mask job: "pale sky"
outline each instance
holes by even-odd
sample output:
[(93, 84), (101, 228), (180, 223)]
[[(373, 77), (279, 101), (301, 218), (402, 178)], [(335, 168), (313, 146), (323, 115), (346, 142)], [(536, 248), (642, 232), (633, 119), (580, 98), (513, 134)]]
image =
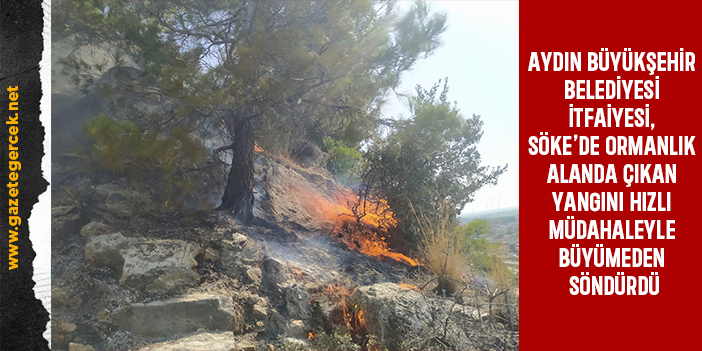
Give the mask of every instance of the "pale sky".
[[(518, 177), (519, 169), (518, 146), (518, 1), (428, 1), (432, 10), (448, 14), (448, 29), (442, 36), (443, 45), (436, 50), (432, 56), (417, 63), (413, 70), (403, 76), (398, 93), (412, 93), (417, 83), (428, 89), (441, 78), (449, 77), (449, 101), (457, 101), (458, 107), (464, 116), (478, 115), (482, 116), (484, 133), (478, 148), (484, 164), (494, 166), (508, 164), (508, 170), (501, 177), (496, 186), (487, 186), (476, 193), (475, 200), (464, 208), (463, 214), (517, 206), (519, 189)], [(391, 101), (385, 109), (387, 115), (408, 117), (409, 111), (399, 101)], [(411, 1), (402, 2), (400, 6), (411, 6)]]

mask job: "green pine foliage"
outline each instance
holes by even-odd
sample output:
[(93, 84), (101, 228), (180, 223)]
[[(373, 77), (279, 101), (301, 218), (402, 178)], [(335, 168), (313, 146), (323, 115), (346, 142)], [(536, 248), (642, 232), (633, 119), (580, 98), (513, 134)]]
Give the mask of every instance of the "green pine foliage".
[[(212, 149), (229, 150), (237, 137), (255, 141), (268, 152), (284, 154), (304, 140), (321, 146), (328, 136), (339, 142), (335, 150), (341, 173), (351, 170), (359, 144), (372, 137), (383, 120), (381, 110), (387, 94), (399, 84), (400, 77), (420, 59), (432, 53), (440, 44), (439, 36), (445, 29), (446, 15), (432, 14), (424, 2), (418, 1), (407, 11), (399, 12), (391, 1), (59, 1), (52, 8), (52, 41), (69, 40), (78, 48), (101, 48), (120, 57), (112, 65), (138, 68), (141, 76), (131, 86), (119, 87), (100, 79), (101, 73), (112, 64), (86, 64), (80, 56), (91, 49), (79, 51), (61, 61), (83, 94), (98, 90), (111, 99), (104, 114), (117, 121), (129, 119), (140, 129), (141, 138), (122, 125), (119, 138), (97, 132), (93, 137), (99, 148), (112, 155), (109, 167), (121, 172), (137, 163), (149, 170), (180, 169), (193, 162), (191, 158), (168, 165), (153, 157), (137, 157), (133, 151), (112, 147), (125, 138), (147, 143), (154, 140), (207, 141)], [(242, 121), (251, 121), (253, 135), (236, 134), (235, 126)], [(147, 111), (133, 101), (140, 99), (163, 108), (158, 114)], [(253, 168), (252, 164), (241, 163), (229, 169), (237, 170)], [(177, 128), (193, 138), (174, 137), (178, 133)], [(246, 194), (252, 190), (238, 189), (232, 193)], [(155, 161), (156, 165), (145, 165), (146, 160)]]
[(325, 137), (323, 143), (325, 149), (330, 155), (327, 167), (330, 172), (339, 180), (345, 181), (352, 177), (356, 176), (359, 169), (362, 156), (361, 152), (354, 148), (346, 146), (343, 142), (336, 140), (331, 137)]
[(124, 177), (133, 183), (138, 182), (143, 185), (151, 180), (158, 185), (158, 196), (164, 204), (174, 204), (196, 194), (201, 186), (201, 179), (191, 175), (192, 170), (202, 164), (208, 154), (202, 144), (187, 133), (176, 128), (171, 129), (164, 133), (159, 133), (155, 129), (144, 131), (131, 121), (115, 121), (101, 113), (85, 123), (85, 133), (91, 142), (87, 154), (91, 162), (101, 170), (105, 170), (119, 177)]

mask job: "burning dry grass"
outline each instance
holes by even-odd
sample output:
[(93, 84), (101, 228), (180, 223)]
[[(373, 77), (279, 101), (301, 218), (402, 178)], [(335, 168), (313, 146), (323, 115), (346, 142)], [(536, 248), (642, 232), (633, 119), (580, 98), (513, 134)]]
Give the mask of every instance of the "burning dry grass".
[(391, 249), (387, 241), (387, 234), (382, 228), (396, 224), (392, 212), (384, 201), (379, 201), (370, 208), (361, 216), (355, 215), (351, 208), (356, 203), (357, 197), (351, 190), (346, 194), (338, 192), (335, 200), (332, 201), (322, 195), (310, 186), (300, 185), (290, 190), (297, 194), (297, 200), (311, 217), (319, 221), (333, 224), (332, 234), (347, 245), (351, 249), (379, 259), (388, 258), (414, 267), (419, 263), (413, 259)]
[(349, 248), (377, 258), (388, 258), (412, 266), (418, 265), (418, 261), (398, 252), (393, 251), (389, 246), (388, 241), (389, 236), (383, 228), (394, 227), (397, 223), (391, 210), (385, 201), (380, 199), (368, 207), (354, 213), (351, 209), (358, 201), (358, 196), (352, 193), (347, 194), (339, 194), (336, 201), (337, 221), (335, 233)]
[(335, 237), (345, 243), (350, 249), (359, 251), (370, 256), (380, 259), (385, 258), (389, 258), (402, 263), (412, 266), (418, 265), (418, 261), (397, 252), (392, 251), (389, 247), (386, 237), (377, 227), (352, 221), (348, 221), (343, 223), (340, 227), (336, 228), (334, 232)]
[(268, 199), (266, 211), (280, 222), (294, 223), (306, 228), (321, 231), (328, 231), (334, 238), (343, 242), (348, 248), (379, 259), (389, 259), (415, 267), (418, 261), (392, 249), (399, 247), (403, 244), (399, 237), (390, 239), (386, 229), (394, 227), (397, 223), (394, 215), (384, 199), (374, 199), (363, 201), (351, 190), (337, 184), (319, 173), (310, 170), (306, 171), (295, 165), (287, 165), (274, 161), (284, 166), (273, 165), (261, 174), (266, 174), (266, 188)]
[(457, 234), (453, 230), (452, 222), (449, 217), (449, 211), (446, 211), (441, 208), (437, 211), (440, 215), (432, 220), (421, 214), (417, 214), (410, 202), (410, 207), (417, 220), (419, 227), (419, 233), (422, 240), (421, 251), (424, 257), (424, 266), (430, 270), (437, 278), (438, 285), (437, 290), (449, 294), (456, 292), (457, 284), (462, 281), (467, 268), (465, 257), (462, 253), (461, 241)]

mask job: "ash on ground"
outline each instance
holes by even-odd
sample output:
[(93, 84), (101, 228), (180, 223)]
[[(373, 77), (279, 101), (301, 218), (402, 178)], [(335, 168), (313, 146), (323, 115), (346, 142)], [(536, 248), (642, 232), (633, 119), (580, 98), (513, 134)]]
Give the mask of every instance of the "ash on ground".
[(256, 161), (256, 219), (253, 226), (242, 226), (224, 212), (165, 210), (146, 193), (132, 189), (126, 180), (100, 181), (98, 176), (85, 176), (67, 166), (56, 166), (52, 198), (52, 348), (58, 350), (275, 350), (339, 348), (374, 350), (383, 347), (388, 349), (457, 350), (518, 349), (518, 320), (497, 318), (502, 312), (496, 310), (489, 318), (486, 307), (469, 299), (471, 293), (449, 299), (432, 292), (429, 274), (422, 268), (385, 256), (368, 256), (331, 236), (339, 222), (330, 218), (340, 189), (329, 175), (279, 161), (260, 153)]

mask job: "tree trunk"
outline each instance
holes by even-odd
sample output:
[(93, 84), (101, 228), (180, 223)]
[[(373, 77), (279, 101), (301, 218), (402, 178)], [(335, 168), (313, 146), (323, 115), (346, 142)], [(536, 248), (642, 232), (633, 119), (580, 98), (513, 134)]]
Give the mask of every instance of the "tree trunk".
[(253, 220), (253, 211), (254, 197), (253, 193), (254, 177), (254, 153), (255, 143), (252, 124), (249, 118), (241, 117), (239, 121), (235, 124), (235, 133), (232, 145), (233, 156), (231, 165), (221, 204), (218, 209), (229, 211), (238, 219), (245, 224), (250, 224)]

